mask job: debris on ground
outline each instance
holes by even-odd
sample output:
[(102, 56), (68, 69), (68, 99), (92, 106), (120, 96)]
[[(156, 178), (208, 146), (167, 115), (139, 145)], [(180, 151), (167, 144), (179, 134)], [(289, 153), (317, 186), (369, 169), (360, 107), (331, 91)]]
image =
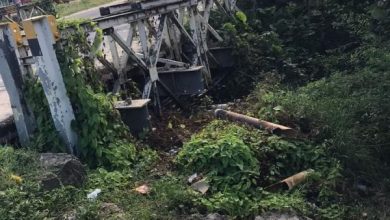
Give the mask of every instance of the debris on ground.
[(314, 170), (306, 170), (308, 171), (303, 171), (299, 173), (285, 179), (280, 182), (287, 184), (289, 190), (293, 189), (296, 186), (300, 184), (306, 180), (310, 174), (314, 172)]
[(193, 189), (196, 191), (200, 192), (200, 193), (204, 194), (209, 190), (210, 186), (206, 180), (206, 178), (205, 178), (201, 180), (192, 184), (191, 187)]
[(95, 190), (87, 195), (87, 198), (92, 201), (97, 199), (98, 195), (102, 192), (101, 189), (95, 189)]
[(148, 185), (144, 184), (145, 185), (142, 185), (134, 189), (134, 191), (135, 191), (143, 195), (145, 195), (149, 194), (151, 189), (150, 188)]

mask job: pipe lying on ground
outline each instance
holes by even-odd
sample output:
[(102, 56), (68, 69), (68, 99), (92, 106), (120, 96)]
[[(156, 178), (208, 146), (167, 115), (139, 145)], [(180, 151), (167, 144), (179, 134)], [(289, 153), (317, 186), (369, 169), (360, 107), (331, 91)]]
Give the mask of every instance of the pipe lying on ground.
[(295, 131), (291, 128), (281, 125), (262, 120), (248, 116), (233, 112), (224, 110), (222, 109), (217, 109), (215, 112), (215, 116), (220, 119), (225, 119), (232, 121), (244, 123), (259, 129), (264, 129), (270, 132), (270, 133), (279, 135), (281, 134), (290, 135), (294, 135)]

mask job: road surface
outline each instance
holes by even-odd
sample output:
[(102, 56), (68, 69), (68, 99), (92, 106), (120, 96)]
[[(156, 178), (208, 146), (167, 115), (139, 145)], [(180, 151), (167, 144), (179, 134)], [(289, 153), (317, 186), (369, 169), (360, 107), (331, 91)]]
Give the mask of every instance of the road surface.
[(72, 14), (64, 17), (66, 19), (91, 19), (96, 18), (100, 16), (99, 8), (101, 7), (105, 7), (111, 5), (123, 3), (128, 1), (126, 0), (119, 0), (117, 1), (116, 1), (102, 5), (89, 9)]

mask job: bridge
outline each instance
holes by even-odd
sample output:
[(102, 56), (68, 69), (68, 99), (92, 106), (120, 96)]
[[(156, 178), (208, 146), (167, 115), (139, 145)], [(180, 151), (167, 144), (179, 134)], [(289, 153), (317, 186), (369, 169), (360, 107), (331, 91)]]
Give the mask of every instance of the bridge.
[[(100, 17), (93, 19), (96, 27), (103, 30), (104, 36), (104, 42), (99, 46), (104, 52), (105, 56), (93, 56), (100, 65), (110, 72), (113, 83), (110, 88), (113, 93), (119, 93), (125, 86), (127, 81), (134, 79), (142, 89), (142, 95), (139, 99), (128, 102), (118, 102), (117, 108), (121, 113), (124, 121), (129, 120), (130, 128), (138, 130), (147, 126), (149, 116), (146, 105), (151, 101), (157, 113), (161, 115), (163, 100), (169, 99), (185, 110), (189, 107), (180, 97), (202, 95), (217, 82), (211, 69), (232, 67), (232, 61), (227, 52), (229, 48), (220, 47), (224, 40), (209, 23), (211, 10), (219, 10), (227, 16), (233, 16), (238, 9), (235, 0), (149, 0), (135, 3), (124, 3), (100, 8)], [(32, 11), (27, 18), (23, 17), (19, 23), (11, 22), (0, 24), (0, 58), (1, 74), (10, 97), (11, 104), (20, 143), (27, 146), (36, 126), (35, 118), (26, 102), (22, 89), (24, 80), (28, 76), (37, 77), (42, 84), (56, 129), (68, 147), (70, 153), (75, 152), (77, 147), (77, 136), (71, 128), (71, 123), (75, 116), (66, 89), (54, 48), (64, 43), (74, 30), (70, 29), (58, 30), (54, 16), (33, 16), (39, 11)], [(80, 26), (87, 32), (95, 33), (95, 29), (85, 23)], [(140, 80), (135, 80), (137, 76), (142, 76)], [(209, 47), (212, 38), (213, 47)], [(130, 68), (132, 74), (128, 74)]]

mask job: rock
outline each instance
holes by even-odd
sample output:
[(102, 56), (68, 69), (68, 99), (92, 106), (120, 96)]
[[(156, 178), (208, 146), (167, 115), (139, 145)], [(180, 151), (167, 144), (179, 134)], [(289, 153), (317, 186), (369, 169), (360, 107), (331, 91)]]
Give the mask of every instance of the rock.
[(227, 220), (228, 218), (224, 216), (217, 213), (211, 213), (213, 214), (208, 214), (205, 219), (206, 220)]
[(226, 216), (221, 215), (217, 213), (213, 213), (206, 215), (208, 216), (197, 213), (195, 213), (183, 219), (188, 220), (228, 220), (228, 217)]
[(63, 186), (71, 185), (77, 187), (81, 187), (84, 182), (85, 182), (87, 174), (85, 168), (79, 160), (75, 157), (69, 154), (61, 153), (45, 153), (40, 155), (40, 161), (44, 171), (41, 180), (42, 187), (46, 190), (51, 190)]
[(293, 214), (286, 214), (272, 213), (268, 213), (263, 215), (255, 217), (255, 220), (309, 220), (309, 218), (301, 218)]
[(125, 219), (125, 215), (124, 211), (115, 204), (113, 203), (102, 203), (100, 207), (99, 216), (101, 219), (114, 219), (123, 220)]

